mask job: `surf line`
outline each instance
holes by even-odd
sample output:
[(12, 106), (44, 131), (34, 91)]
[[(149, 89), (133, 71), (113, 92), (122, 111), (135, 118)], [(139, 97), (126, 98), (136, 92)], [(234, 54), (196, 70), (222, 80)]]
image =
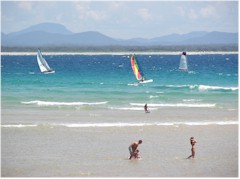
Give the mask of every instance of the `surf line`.
[(46, 101), (42, 101), (34, 100), (36, 101), (20, 102), (23, 104), (36, 104), (40, 106), (73, 106), (88, 105), (98, 105), (107, 104), (108, 102), (109, 101), (97, 102), (58, 102)]
[(56, 124), (58, 123), (34, 124), (2, 124), (1, 127), (4, 128), (15, 128), (34, 127), (50, 127), (48, 128), (56, 127), (60, 127), (79, 128), (85, 128), (98, 127), (96, 128), (105, 127), (136, 127), (155, 126), (173, 126), (178, 127), (182, 125), (183, 126), (197, 126), (220, 125), (238, 125), (238, 121), (212, 121), (210, 122), (169, 122), (157, 123), (159, 122), (153, 123), (62, 123)]

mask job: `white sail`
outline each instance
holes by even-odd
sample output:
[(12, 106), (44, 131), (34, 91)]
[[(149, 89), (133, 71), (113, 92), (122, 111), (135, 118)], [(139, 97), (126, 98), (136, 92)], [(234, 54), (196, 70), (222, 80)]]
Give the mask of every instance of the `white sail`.
[(52, 70), (49, 66), (46, 61), (42, 56), (41, 52), (38, 48), (37, 59), (37, 61), (41, 72), (44, 73), (53, 73), (56, 72)]
[(188, 70), (187, 61), (186, 52), (183, 52), (181, 56), (180, 61), (179, 69), (182, 70), (187, 71)]

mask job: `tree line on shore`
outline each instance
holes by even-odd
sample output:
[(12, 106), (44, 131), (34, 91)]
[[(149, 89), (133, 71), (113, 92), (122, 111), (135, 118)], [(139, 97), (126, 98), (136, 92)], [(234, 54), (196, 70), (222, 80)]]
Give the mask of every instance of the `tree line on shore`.
[(144, 46), (118, 46), (120, 45), (114, 46), (66, 46), (53, 46), (33, 47), (34, 46), (28, 47), (13, 47), (1, 46), (1, 51), (4, 52), (35, 52), (37, 48), (39, 48), (43, 51), (48, 52), (137, 52), (135, 51), (142, 52), (177, 52), (175, 51), (201, 52), (216, 51), (214, 52), (221, 51), (225, 51), (223, 52), (232, 51), (238, 51), (238, 44), (218, 44), (214, 45), (213, 44), (209, 45), (172, 45)]

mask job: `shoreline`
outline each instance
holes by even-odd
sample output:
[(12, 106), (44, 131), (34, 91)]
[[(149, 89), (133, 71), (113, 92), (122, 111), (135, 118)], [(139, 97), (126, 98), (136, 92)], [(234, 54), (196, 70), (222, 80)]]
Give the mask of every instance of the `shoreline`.
[[(174, 51), (170, 52), (164, 51), (166, 52), (43, 52), (43, 55), (130, 55), (134, 54), (143, 55), (181, 55), (182, 52), (178, 51)], [(195, 51), (194, 51), (187, 52), (187, 55), (203, 55), (220, 54), (224, 55), (233, 54), (238, 54), (238, 51), (200, 51), (202, 52)], [(21, 55), (25, 56), (36, 55), (36, 52), (1, 52), (1, 56), (4, 55), (8, 55), (12, 56)]]

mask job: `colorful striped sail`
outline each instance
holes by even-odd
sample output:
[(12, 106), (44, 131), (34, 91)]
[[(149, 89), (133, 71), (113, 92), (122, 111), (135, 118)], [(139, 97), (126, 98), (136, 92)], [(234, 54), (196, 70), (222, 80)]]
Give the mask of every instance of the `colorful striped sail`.
[(139, 65), (138, 66), (137, 61), (135, 56), (134, 54), (131, 58), (131, 63), (132, 69), (137, 80), (144, 80), (143, 74), (140, 70)]

